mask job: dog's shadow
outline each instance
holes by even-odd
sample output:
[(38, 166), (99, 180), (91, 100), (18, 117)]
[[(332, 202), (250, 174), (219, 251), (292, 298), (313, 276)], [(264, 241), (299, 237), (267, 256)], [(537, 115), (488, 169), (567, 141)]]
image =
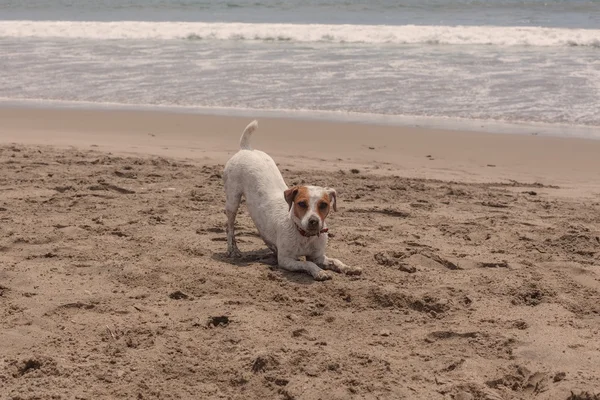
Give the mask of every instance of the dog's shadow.
[(216, 261), (224, 262), (233, 265), (243, 267), (247, 267), (252, 264), (259, 263), (271, 266), (277, 266), (277, 260), (276, 256), (273, 252), (268, 249), (262, 249), (242, 253), (242, 257), (238, 258), (228, 257), (226, 253), (213, 253), (212, 258)]
[(284, 278), (292, 282), (302, 284), (312, 284), (316, 282), (309, 274), (302, 272), (291, 272), (278, 268), (277, 256), (270, 249), (263, 249), (246, 252), (243, 252), (241, 258), (229, 258), (226, 253), (213, 253), (212, 258), (213, 260), (240, 267), (248, 267), (254, 264), (259, 263), (267, 266), (271, 272), (277, 276)]

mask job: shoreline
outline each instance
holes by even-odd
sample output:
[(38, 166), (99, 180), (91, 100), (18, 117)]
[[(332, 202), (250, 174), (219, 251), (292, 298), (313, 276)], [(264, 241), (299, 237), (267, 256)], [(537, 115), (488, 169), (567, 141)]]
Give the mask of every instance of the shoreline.
[(600, 140), (600, 127), (588, 125), (575, 125), (556, 123), (475, 119), (469, 119), (456, 117), (377, 114), (358, 112), (311, 110), (273, 109), (259, 109), (173, 105), (130, 104), (120, 103), (102, 103), (83, 101), (26, 99), (12, 99), (0, 98), (0, 109), (40, 109), (44, 110), (63, 109), (71, 110), (136, 111), (230, 117), (267, 118), (364, 124), (370, 125), (412, 128), (437, 129), (451, 131), (465, 131), (483, 133), (523, 135)]
[[(283, 167), (295, 165), (305, 169), (320, 169), (332, 171), (357, 169), (376, 174), (474, 183), (509, 182), (513, 181), (559, 186), (564, 193), (572, 196), (599, 195), (600, 185), (600, 140), (524, 135), (512, 135), (353, 123), (348, 122), (304, 120), (289, 118), (259, 118), (259, 129), (253, 139), (254, 148), (266, 151)], [(223, 164), (238, 148), (239, 135), (252, 118), (248, 117), (150, 111), (19, 108), (0, 108), (0, 143), (18, 143), (30, 145), (51, 145), (57, 147), (76, 147), (120, 154), (141, 154), (186, 159), (201, 163)]]

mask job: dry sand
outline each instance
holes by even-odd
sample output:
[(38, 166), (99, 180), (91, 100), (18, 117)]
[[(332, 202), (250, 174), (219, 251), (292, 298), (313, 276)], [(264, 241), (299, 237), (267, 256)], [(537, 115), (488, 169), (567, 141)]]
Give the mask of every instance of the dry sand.
[(335, 276), (330, 282), (314, 282), (309, 276), (278, 270), (244, 209), (238, 219), (241, 250), (247, 252), (244, 260), (235, 263), (224, 258), (225, 242), (221, 170), (248, 119), (142, 112), (0, 109), (0, 398), (13, 399), (374, 399), (598, 399), (592, 394), (600, 391), (600, 142), (528, 136), (487, 134), (262, 118), (253, 143), (274, 155), (288, 184), (305, 182), (336, 187), (341, 210), (330, 217), (330, 255), (364, 268), (362, 277)]

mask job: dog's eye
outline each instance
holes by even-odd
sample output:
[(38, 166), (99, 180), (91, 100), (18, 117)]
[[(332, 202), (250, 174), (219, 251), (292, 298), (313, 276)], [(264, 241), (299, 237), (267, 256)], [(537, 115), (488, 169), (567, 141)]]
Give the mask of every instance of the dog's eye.
[(328, 207), (328, 204), (324, 202), (322, 202), (321, 204), (320, 202), (319, 209), (324, 210)]
[(307, 208), (307, 203), (304, 201), (299, 202), (297, 203), (299, 207), (303, 208)]

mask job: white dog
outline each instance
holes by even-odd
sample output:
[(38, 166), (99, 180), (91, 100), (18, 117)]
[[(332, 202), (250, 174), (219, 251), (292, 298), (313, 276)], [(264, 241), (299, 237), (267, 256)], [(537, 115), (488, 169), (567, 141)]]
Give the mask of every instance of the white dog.
[[(234, 225), (241, 198), (245, 197), (249, 213), (265, 243), (277, 256), (279, 267), (291, 271), (306, 271), (316, 280), (326, 280), (332, 277), (323, 269), (350, 274), (361, 274), (361, 269), (348, 266), (336, 259), (328, 258), (325, 254), (328, 237), (325, 220), (331, 209), (336, 210), (336, 193), (334, 189), (311, 186), (296, 186), (288, 188), (281, 174), (272, 158), (264, 152), (252, 149), (250, 143), (251, 135), (258, 125), (257, 121), (253, 121), (245, 129), (240, 140), (240, 150), (226, 163), (223, 176), (226, 195), (227, 235), (228, 257), (241, 257), (235, 238)], [(306, 261), (299, 260), (304, 256)]]

